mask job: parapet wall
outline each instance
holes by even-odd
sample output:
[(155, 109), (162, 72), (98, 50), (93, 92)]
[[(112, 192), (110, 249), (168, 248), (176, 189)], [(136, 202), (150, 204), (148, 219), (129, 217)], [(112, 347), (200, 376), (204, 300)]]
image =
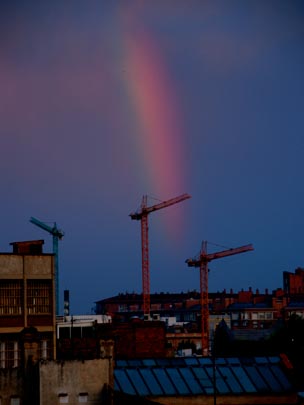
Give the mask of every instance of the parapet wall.
[(93, 405), (102, 403), (103, 397), (107, 389), (111, 384), (113, 371), (112, 366), (112, 359), (106, 358), (100, 359), (81, 361), (43, 362), (39, 364), (40, 386), (40, 403), (44, 405), (52, 405), (58, 403), (78, 404), (80, 402), (84, 402)]
[(20, 369), (0, 369), (0, 404), (10, 404), (12, 398), (24, 398), (25, 393), (24, 392), (24, 379), (23, 373), (21, 373)]

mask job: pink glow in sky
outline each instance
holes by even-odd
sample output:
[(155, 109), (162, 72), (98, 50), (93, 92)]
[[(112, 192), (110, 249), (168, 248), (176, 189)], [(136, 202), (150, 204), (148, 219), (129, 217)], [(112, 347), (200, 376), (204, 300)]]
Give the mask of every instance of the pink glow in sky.
[(143, 165), (147, 167), (152, 188), (158, 196), (169, 196), (185, 190), (185, 169), (182, 165), (181, 153), (184, 140), (183, 127), (183, 117), (175, 91), (164, 62), (152, 38), (142, 31), (135, 36), (129, 33), (124, 37), (126, 70), (126, 81), (130, 99), (134, 110), (135, 120), (139, 124), (135, 134), (139, 147), (138, 153)]
[(281, 287), (282, 272), (304, 266), (303, 245), (303, 177), (304, 35), (304, 10), (302, 0), (257, 0), (253, 2), (206, 0), (105, 1), (39, 2), (28, 0), (17, 4), (10, 1), (0, 3), (0, 126), (1, 252), (10, 251), (9, 243), (17, 240), (45, 239), (45, 252), (52, 251), (51, 238), (28, 222), (31, 215), (48, 223), (56, 222), (66, 235), (60, 244), (60, 289), (71, 289), (72, 313), (89, 312), (95, 301), (122, 292), (141, 291), (140, 228), (128, 215), (140, 206), (142, 195), (149, 195), (162, 201), (188, 192), (193, 198), (150, 215), (151, 292), (175, 292), (199, 289), (198, 273), (187, 268), (184, 260), (198, 253), (203, 239), (229, 248), (252, 243), (255, 250), (247, 255), (219, 261), (211, 266), (209, 290)]

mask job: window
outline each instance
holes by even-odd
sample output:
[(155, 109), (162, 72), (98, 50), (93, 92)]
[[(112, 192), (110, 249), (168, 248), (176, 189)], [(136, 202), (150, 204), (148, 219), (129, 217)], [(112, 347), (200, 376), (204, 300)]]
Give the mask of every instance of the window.
[(50, 280), (29, 280), (27, 286), (27, 301), (28, 313), (29, 315), (36, 314), (50, 314), (52, 307), (51, 302), (52, 304), (52, 288)]
[(1, 281), (0, 286), (0, 315), (22, 315), (22, 281)]
[(86, 392), (82, 392), (84, 393), (79, 393), (78, 398), (78, 402), (81, 403), (87, 403), (88, 401), (88, 393)]
[(69, 398), (67, 393), (61, 393), (58, 395), (59, 403), (69, 403)]
[(44, 339), (41, 343), (41, 358), (45, 360), (47, 359), (47, 343), (49, 343), (45, 340)]
[(45, 360), (49, 360), (53, 358), (53, 350), (52, 352), (53, 347), (52, 340), (52, 336), (49, 336), (51, 335), (47, 333), (43, 333), (39, 336), (41, 336), (39, 351), (39, 358)]
[(17, 341), (3, 341), (1, 342), (0, 343), (0, 368), (4, 369), (5, 368), (15, 368), (19, 367), (20, 363), (20, 352), (19, 345)]
[(18, 397), (11, 397), (10, 404), (11, 405), (20, 405), (20, 398)]

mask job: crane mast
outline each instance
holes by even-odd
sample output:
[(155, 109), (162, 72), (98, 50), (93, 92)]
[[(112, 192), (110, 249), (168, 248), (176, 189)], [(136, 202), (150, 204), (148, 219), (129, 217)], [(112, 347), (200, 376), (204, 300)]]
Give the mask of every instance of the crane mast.
[(42, 229), (48, 232), (52, 235), (53, 239), (53, 250), (55, 262), (55, 286), (56, 308), (56, 315), (59, 315), (59, 268), (58, 247), (58, 241), (62, 239), (64, 235), (62, 231), (57, 228), (57, 226), (56, 222), (55, 222), (53, 227), (50, 226), (44, 223), (33, 217), (31, 217), (30, 222)]
[(251, 244), (218, 252), (207, 254), (207, 241), (203, 241), (200, 254), (198, 259), (192, 258), (185, 260), (189, 267), (200, 267), (200, 294), (201, 316), (201, 339), (202, 355), (208, 355), (209, 347), (209, 317), (208, 294), (208, 263), (213, 260), (254, 250)]
[(152, 212), (159, 210), (183, 201), (191, 197), (189, 194), (183, 194), (179, 196), (162, 202), (151, 206), (147, 206), (147, 195), (144, 195), (142, 199), (140, 210), (129, 214), (132, 220), (141, 220), (141, 241), (142, 263), (142, 280), (143, 302), (143, 307), (144, 319), (150, 319), (150, 271), (149, 254), (148, 215)]

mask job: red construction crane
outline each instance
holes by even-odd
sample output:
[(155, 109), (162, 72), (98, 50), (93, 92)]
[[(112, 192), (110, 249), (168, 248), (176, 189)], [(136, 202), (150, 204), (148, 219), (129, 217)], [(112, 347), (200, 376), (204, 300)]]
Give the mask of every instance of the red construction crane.
[(142, 279), (143, 301), (143, 305), (144, 319), (150, 319), (150, 280), (149, 257), (149, 250), (148, 227), (148, 215), (152, 212), (175, 204), (192, 197), (187, 194), (183, 194), (179, 196), (162, 202), (152, 206), (147, 206), (147, 195), (143, 196), (141, 205), (140, 210), (130, 214), (131, 219), (141, 221), (141, 238), (142, 260)]
[(202, 346), (202, 355), (208, 355), (209, 349), (209, 319), (208, 296), (208, 263), (213, 260), (245, 252), (254, 250), (251, 244), (218, 252), (207, 254), (207, 241), (203, 241), (201, 251), (198, 259), (187, 259), (186, 262), (189, 267), (200, 267), (200, 294), (201, 316), (201, 324)]

